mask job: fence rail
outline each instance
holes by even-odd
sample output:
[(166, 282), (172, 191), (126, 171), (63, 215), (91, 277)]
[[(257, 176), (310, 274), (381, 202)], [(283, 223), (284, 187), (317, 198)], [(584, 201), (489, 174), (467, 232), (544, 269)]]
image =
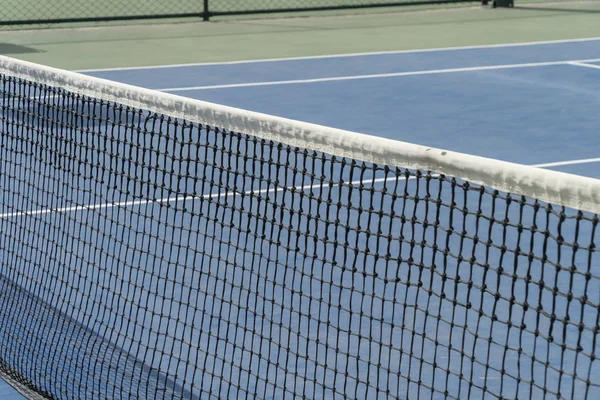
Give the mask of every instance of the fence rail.
[(0, 0), (0, 24), (5, 26), (115, 21), (178, 18), (197, 18), (207, 21), (214, 17), (240, 15), (305, 12), (333, 10), (424, 5), (476, 2), (472, 0), (407, 0), (403, 1), (383, 0), (169, 0), (65, 0)]

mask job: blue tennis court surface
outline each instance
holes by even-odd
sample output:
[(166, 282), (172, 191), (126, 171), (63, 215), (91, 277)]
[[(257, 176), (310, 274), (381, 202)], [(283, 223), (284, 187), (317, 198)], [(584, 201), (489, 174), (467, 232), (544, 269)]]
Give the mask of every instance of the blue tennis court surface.
[[(600, 66), (600, 39), (583, 41), (515, 46), (416, 52), (264, 62), (255, 62), (91, 72), (90, 75), (155, 89), (164, 89), (180, 95), (252, 110), (389, 138), (524, 164), (538, 164), (600, 157), (597, 144), (598, 108), (600, 97), (600, 69), (592, 68)], [(588, 164), (577, 166), (562, 166), (557, 169), (599, 178), (600, 170)], [(585, 66), (568, 63), (586, 59)], [(408, 74), (395, 77), (385, 74)]]
[[(327, 390), (363, 397), (374, 393), (359, 380), (345, 381), (340, 371), (347, 369), (353, 377), (365, 374), (389, 391), (409, 398), (417, 380), (432, 390), (420, 394), (435, 399), (439, 388), (461, 384), (457, 376), (436, 369), (435, 364), (470, 374), (469, 379), (509, 397), (534, 395), (541, 386), (580, 399), (588, 392), (580, 380), (572, 385), (564, 383), (561, 371), (579, 375), (599, 373), (586, 359), (525, 333), (518, 336), (505, 324), (481, 319), (467, 306), (488, 311), (492, 297), (468, 298), (462, 282), (445, 288), (446, 273), (491, 285), (522, 298), (553, 310), (561, 319), (568, 315), (572, 300), (511, 282), (506, 276), (488, 277), (476, 266), (450, 262), (442, 278), (422, 266), (440, 256), (427, 246), (415, 251), (413, 242), (436, 243), (436, 232), (413, 223), (411, 231), (390, 217), (373, 222), (365, 211), (375, 204), (387, 215), (395, 215), (397, 203), (383, 194), (400, 190), (398, 182), (414, 195), (437, 198), (441, 189), (422, 179), (398, 179), (391, 170), (365, 169), (375, 191), (365, 197), (348, 186), (319, 187), (317, 197), (348, 201), (356, 207), (341, 211), (284, 189), (272, 195), (285, 209), (279, 220), (255, 220), (243, 211), (264, 208), (265, 217), (276, 211), (250, 198), (218, 194), (227, 186), (206, 188), (190, 178), (178, 183), (188, 191), (219, 199), (226, 207), (211, 209), (211, 202), (178, 199), (172, 208), (142, 202), (123, 207), (45, 213), (19, 229), (7, 222), (13, 234), (29, 235), (44, 227), (63, 226), (63, 231), (46, 230), (36, 245), (41, 249), (63, 241), (82, 243), (63, 254), (51, 254), (58, 262), (81, 266), (70, 275), (56, 270), (57, 279), (42, 279), (50, 294), (76, 293), (71, 301), (90, 305), (82, 315), (67, 319), (68, 307), (58, 308), (59, 330), (33, 318), (47, 337), (91, 344), (88, 363), (93, 363), (95, 354), (109, 354), (121, 360), (124, 353), (135, 354), (143, 363), (120, 366), (130, 373), (141, 372), (149, 380), (138, 384), (190, 397), (176, 382), (154, 372), (159, 369), (184, 378), (197, 388), (226, 396), (250, 397), (267, 393), (272, 384), (284, 395), (284, 387), (304, 387), (307, 397), (317, 397), (327, 391), (302, 381), (303, 374), (316, 383), (318, 374), (326, 374)], [(202, 65), (85, 72), (90, 75), (232, 106), (429, 146), (600, 178), (598, 135), (600, 100), (600, 39), (569, 42)], [(160, 155), (129, 153), (129, 165), (117, 164), (116, 156), (89, 152), (89, 162), (78, 171), (79, 184), (67, 187), (57, 176), (64, 172), (61, 166), (44, 166), (44, 176), (30, 176), (18, 153), (9, 162), (19, 180), (63, 194), (52, 204), (35, 204), (35, 190), (24, 196), (14, 190), (14, 209), (2, 211), (3, 220), (11, 221), (24, 209), (66, 209), (71, 204), (119, 203), (125, 194), (139, 198), (152, 189), (115, 172), (128, 166), (165, 162)], [(446, 247), (456, 254), (471, 253), (476, 260), (502, 258), (503, 248), (531, 242), (531, 251), (540, 254), (546, 251), (533, 237), (537, 230), (505, 238), (506, 227), (468, 215), (455, 226), (465, 232), (480, 231), (480, 242), (503, 243), (497, 249), (473, 245), (466, 234), (448, 235)], [(563, 293), (585, 291), (591, 304), (599, 304), (600, 283), (595, 278), (589, 284), (581, 274), (564, 281), (557, 265), (515, 255), (516, 274), (540, 282), (554, 280)], [(173, 131), (178, 143), (207, 141), (216, 147), (233, 146), (257, 157), (254, 161), (226, 160), (224, 154), (211, 155), (205, 162), (253, 172), (258, 156), (267, 158), (266, 150), (238, 136), (226, 141), (215, 133)], [(594, 308), (588, 314), (572, 315), (573, 325), (553, 334), (571, 348), (593, 346)], [(301, 169), (311, 158), (280, 149), (267, 155), (296, 168), (293, 172), (267, 171), (287, 187), (306, 187)], [(556, 235), (570, 243), (589, 240), (593, 220), (586, 214), (583, 220), (568, 221)], [(319, 177), (327, 167), (334, 173), (331, 182), (353, 182), (364, 169), (329, 160), (312, 173)], [(380, 254), (380, 238), (361, 233), (386, 231), (399, 240), (387, 243), (387, 254), (399, 260), (410, 259), (411, 267), (390, 269)], [(392, 326), (406, 324), (422, 335), (402, 336), (389, 353), (363, 339), (375, 336), (381, 343), (396, 335)], [(1, 279), (17, 310), (23, 304), (57, 302), (53, 296), (33, 298)], [(115, 181), (107, 181), (107, 191), (92, 195), (96, 166), (103, 163), (114, 166)], [(512, 219), (543, 227), (553, 215), (538, 215), (534, 208), (517, 209), (509, 211)], [(206, 368), (229, 375), (239, 386), (219, 387), (217, 375), (196, 376), (190, 366), (200, 359)], [(532, 315), (511, 306), (493, 311), (500, 321), (525, 321)], [(558, 244), (559, 260), (587, 265), (586, 253)], [(441, 218), (416, 202), (401, 211), (424, 222)], [(287, 372), (268, 384), (263, 379), (279, 369), (258, 356), (262, 352), (284, 363)], [(349, 229), (340, 233), (329, 223), (306, 220), (286, 208), (314, 213)], [(463, 354), (452, 354), (463, 347), (489, 361), (465, 370)], [(452, 326), (477, 326), (475, 332), (489, 331), (492, 339), (487, 345)], [(331, 241), (304, 243), (294, 252), (289, 243), (300, 243), (304, 231), (329, 236)], [(479, 190), (456, 199), (442, 196), (444, 204), (477, 204)], [(520, 349), (547, 353), (547, 359), (523, 365)], [(398, 292), (389, 291), (379, 278), (415, 283)], [(362, 339), (335, 328), (344, 318), (365, 335)], [(168, 150), (173, 141), (155, 136), (140, 144)], [(160, 261), (145, 271), (147, 253), (135, 249), (155, 247)], [(7, 251), (40, 259), (45, 256), (22, 241), (23, 247)], [(523, 388), (517, 379), (500, 380), (505, 371), (526, 370)], [(332, 254), (338, 242), (353, 243), (355, 255)], [(305, 337), (291, 335), (284, 326), (295, 332), (307, 330), (320, 343), (311, 349)], [(495, 215), (495, 196), (479, 206), (498, 221), (507, 216)], [(450, 396), (478, 395), (480, 386), (455, 388)], [(416, 282), (429, 282), (435, 293), (445, 292), (447, 299), (420, 292)], [(253, 178), (231, 176), (233, 186), (252, 188)], [(272, 322), (243, 309), (243, 303), (273, 316)], [(362, 278), (344, 270), (346, 258), (351, 257)], [(191, 259), (200, 250), (205, 266), (202, 274), (184, 266), (199, 265), (201, 259)], [(275, 263), (254, 265), (256, 254), (264, 252)], [(587, 326), (580, 343), (573, 343), (579, 321)], [(334, 315), (316, 300), (317, 296), (342, 310)], [(197, 159), (203, 155), (190, 145), (182, 159)], [(185, 175), (186, 163), (172, 163), (170, 173)], [(410, 362), (402, 348), (426, 362), (424, 368)], [(169, 187), (153, 188), (156, 198), (169, 198)], [(367, 302), (353, 294), (355, 290), (376, 292)], [(230, 243), (228, 248), (207, 248), (206, 236), (217, 243)], [(542, 318), (538, 329), (552, 331), (552, 318)], [(183, 362), (174, 366), (164, 356), (178, 352)], [(142, 223), (122, 238), (122, 229), (133, 221)], [(142, 308), (134, 312), (126, 307), (142, 297)], [(97, 322), (88, 332), (79, 326), (87, 319)], [(301, 253), (318, 255), (311, 264), (302, 261)], [(277, 302), (278, 297), (294, 304), (297, 309), (287, 309)], [(394, 378), (394, 366), (413, 382)], [(280, 265), (297, 266), (287, 275), (278, 271)], [(166, 169), (151, 177), (165, 183)], [(369, 310), (380, 324), (364, 322)], [(186, 305), (202, 304), (206, 316)], [(251, 355), (238, 351), (250, 340)], [(119, 261), (139, 267), (121, 271)], [(219, 268), (238, 264), (244, 259), (247, 268)], [(441, 219), (452, 221), (454, 205)], [(96, 252), (87, 252), (85, 242), (97, 245)], [(212, 215), (217, 223), (210, 225), (201, 216)], [(285, 346), (295, 354), (282, 361)], [(203, 342), (210, 357), (194, 347)], [(109, 149), (119, 155), (123, 141)], [(35, 277), (36, 271), (23, 269), (22, 275)], [(140, 181), (152, 178), (140, 168)], [(159, 308), (162, 318), (147, 320)], [(378, 362), (377, 367), (363, 365), (365, 359)], [(134, 330), (136, 326), (151, 325), (150, 331)], [(201, 291), (185, 285), (198, 281)], [(406, 308), (407, 300), (416, 302), (412, 311)], [(230, 359), (243, 366), (235, 372)], [(206, 172), (224, 174), (212, 166)], [(89, 138), (90, 148), (101, 139)], [(104, 259), (104, 269), (93, 268)], [(77, 386), (77, 377), (65, 386)], [(110, 315), (104, 323), (97, 316)], [(278, 249), (275, 242), (289, 245)]]

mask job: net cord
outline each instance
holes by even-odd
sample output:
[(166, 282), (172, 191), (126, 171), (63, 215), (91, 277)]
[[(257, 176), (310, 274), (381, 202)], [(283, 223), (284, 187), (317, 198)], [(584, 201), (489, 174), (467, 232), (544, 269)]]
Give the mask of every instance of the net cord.
[(450, 151), (297, 121), (202, 101), (142, 88), (19, 60), (0, 55), (0, 74), (63, 89), (74, 93), (124, 105), (200, 124), (246, 134), (292, 146), (382, 165), (434, 172), (516, 195), (521, 195), (549, 203), (596, 214), (600, 214), (600, 180), (596, 179)]

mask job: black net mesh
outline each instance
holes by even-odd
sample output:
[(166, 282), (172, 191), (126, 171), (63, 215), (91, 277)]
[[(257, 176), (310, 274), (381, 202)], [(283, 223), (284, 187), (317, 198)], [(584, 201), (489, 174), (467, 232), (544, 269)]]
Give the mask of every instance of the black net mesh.
[(130, 1), (108, 0), (87, 1), (67, 0), (40, 1), (36, 0), (3, 0), (2, 7), (0, 11), (0, 20), (3, 24), (40, 23), (51, 21), (64, 22), (79, 20), (89, 21), (100, 20), (107, 20), (123, 18), (135, 19), (135, 17), (172, 17), (185, 15), (199, 17), (204, 11), (203, 0), (176, 0), (168, 2), (156, 0), (140, 0)]
[(600, 387), (599, 340), (600, 274), (597, 247), (598, 216), (513, 195), (433, 173), (372, 164), (308, 150), (82, 96), (0, 74), (0, 373), (50, 398), (344, 398), (593, 398)]

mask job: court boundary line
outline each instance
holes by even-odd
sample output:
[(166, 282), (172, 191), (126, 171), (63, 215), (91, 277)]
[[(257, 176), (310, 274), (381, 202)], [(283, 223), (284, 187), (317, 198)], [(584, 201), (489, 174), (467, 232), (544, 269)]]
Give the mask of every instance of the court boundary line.
[(120, 71), (143, 70), (194, 67), (226, 65), (278, 62), (309, 60), (344, 58), (365, 57), (387, 55), (419, 53), (425, 53), (429, 52), (434, 53), (438, 52), (485, 49), (517, 47), (539, 46), (569, 43), (576, 43), (596, 41), (600, 41), (600, 37), (591, 37), (589, 38), (565, 39), (542, 41), (536, 41), (516, 43), (507, 43), (480, 45), (476, 45), (445, 47), (441, 47), (425, 49), (390, 50), (386, 51), (364, 52), (321, 55), (258, 59), (230, 61), (169, 64), (150, 66), (120, 67), (74, 70), (73, 72), (84, 73), (101, 72)]
[[(223, 197), (229, 197), (235, 195), (254, 195), (274, 192), (275, 193), (287, 190), (320, 190), (326, 186), (331, 187), (322, 183), (316, 184), (310, 184), (307, 185), (258, 189), (253, 189), (242, 191), (232, 189), (215, 193), (210, 193), (198, 195), (185, 195), (155, 199), (143, 199), (109, 203), (109, 202), (85, 205), (81, 205), (52, 209), (47, 208), (43, 209), (27, 211), (17, 211), (0, 214), (0, 219), (8, 219), (16, 217), (23, 217), (56, 213), (60, 214), (84, 211), (91, 211), (119, 207), (126, 208), (152, 204), (161, 204), (183, 202)], [(529, 165), (531, 167), (544, 168), (600, 162), (600, 157), (596, 158), (592, 158), (562, 161), (542, 163)], [(383, 178), (377, 178), (366, 180), (358, 180), (340, 183), (333, 185), (336, 187), (347, 185), (355, 185), (367, 183), (377, 183), (394, 179), (387, 176)], [(399, 181), (416, 179), (416, 176), (407, 177), (398, 177)], [(431, 177), (437, 177), (441, 174), (435, 173)]]
[[(598, 65), (591, 64), (584, 62), (578, 61), (574, 61), (569, 63), (571, 65), (581, 67), (596, 69), (600, 69), (600, 66)], [(588, 62), (590, 62), (589, 60)], [(592, 60), (591, 62), (593, 62)]]
[(169, 93), (200, 90), (206, 90), (270, 86), (297, 84), (319, 83), (339, 81), (378, 79), (396, 77), (427, 75), (436, 75), (450, 73), (471, 72), (520, 68), (527, 68), (562, 65), (575, 65), (588, 66), (590, 62), (599, 62), (600, 58), (595, 59), (571, 60), (528, 63), (510, 64), (486, 66), (466, 67), (441, 69), (410, 71), (391, 73), (355, 75), (302, 79), (274, 81), (250, 82), (215, 85), (209, 85), (152, 89), (157, 91)]

